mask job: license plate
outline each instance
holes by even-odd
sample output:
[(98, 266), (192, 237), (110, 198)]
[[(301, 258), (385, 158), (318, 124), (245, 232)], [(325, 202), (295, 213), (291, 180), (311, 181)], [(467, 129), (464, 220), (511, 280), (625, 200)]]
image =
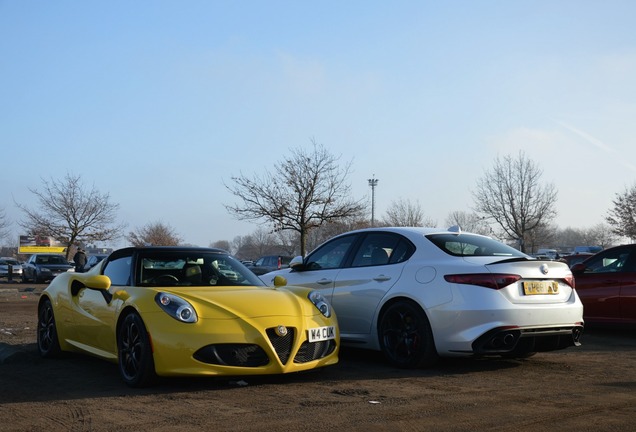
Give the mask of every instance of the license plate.
[(326, 340), (335, 339), (335, 334), (336, 334), (334, 326), (326, 326), (324, 327), (314, 328), (308, 329), (308, 341), (311, 342), (325, 341)]
[(559, 288), (558, 282), (554, 281), (525, 281), (522, 283), (525, 296), (526, 295), (553, 295), (558, 294)]

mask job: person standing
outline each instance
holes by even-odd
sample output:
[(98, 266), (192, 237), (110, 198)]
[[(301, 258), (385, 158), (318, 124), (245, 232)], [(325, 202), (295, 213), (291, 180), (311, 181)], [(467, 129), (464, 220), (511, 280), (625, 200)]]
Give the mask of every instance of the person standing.
[(86, 264), (87, 260), (87, 257), (85, 251), (80, 247), (73, 257), (73, 260), (75, 264), (76, 272), (84, 272), (84, 268)]

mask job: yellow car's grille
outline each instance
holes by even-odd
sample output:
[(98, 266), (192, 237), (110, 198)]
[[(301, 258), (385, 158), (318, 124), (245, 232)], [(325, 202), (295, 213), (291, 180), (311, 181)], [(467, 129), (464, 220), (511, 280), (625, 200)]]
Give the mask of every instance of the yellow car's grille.
[(194, 354), (194, 358), (199, 361), (210, 364), (215, 364), (227, 366), (250, 367), (266, 366), (269, 362), (269, 358), (263, 349), (259, 346), (255, 344), (217, 344), (206, 346), (200, 349)]
[(336, 346), (335, 340), (325, 340), (327, 341), (312, 342), (304, 341), (294, 359), (294, 363), (304, 363), (325, 357), (332, 353), (335, 350)]
[(266, 330), (267, 335), (279, 358), (282, 364), (286, 364), (289, 359), (291, 352), (292, 347), (296, 332), (294, 328), (288, 327), (286, 329), (287, 331), (285, 335), (279, 335), (276, 328), (270, 328)]
[[(194, 355), (195, 359), (204, 363), (240, 367), (257, 367), (269, 364), (269, 359), (265, 350), (255, 344), (247, 344), (237, 343), (235, 344), (218, 344), (208, 345), (198, 350)], [(336, 349), (335, 340), (312, 342), (304, 341), (293, 360), (297, 364), (305, 363), (328, 356)], [(267, 329), (266, 333), (282, 364), (286, 364), (290, 358), (294, 340), (297, 332), (295, 328), (287, 327), (286, 333), (281, 335), (280, 329), (274, 328)]]

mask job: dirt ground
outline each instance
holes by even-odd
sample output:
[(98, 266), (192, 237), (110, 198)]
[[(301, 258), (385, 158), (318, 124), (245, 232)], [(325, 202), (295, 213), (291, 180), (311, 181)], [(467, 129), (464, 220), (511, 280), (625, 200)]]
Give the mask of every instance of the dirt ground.
[(255, 378), (165, 379), (152, 388), (140, 390), (128, 388), (120, 381), (115, 365), (85, 356), (72, 355), (56, 360), (39, 359), (35, 343), (36, 303), (43, 286), (0, 283), (0, 431), (264, 431), (508, 431), (636, 431), (636, 336), (634, 331), (586, 329), (581, 347), (537, 355), (524, 361), (496, 359), (446, 359), (433, 369), (409, 371), (388, 367), (380, 355), (372, 352), (342, 348), (339, 365), (304, 374)]

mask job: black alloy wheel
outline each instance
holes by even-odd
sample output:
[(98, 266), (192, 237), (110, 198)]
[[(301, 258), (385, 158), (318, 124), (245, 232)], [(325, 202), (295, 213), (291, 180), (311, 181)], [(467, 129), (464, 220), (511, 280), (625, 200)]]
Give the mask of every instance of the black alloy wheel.
[(410, 301), (398, 301), (388, 307), (381, 317), (378, 328), (381, 350), (391, 365), (404, 369), (431, 366), (438, 360), (438, 356), (429, 322), (423, 310), (416, 304)]
[(144, 324), (140, 316), (136, 312), (132, 312), (125, 317), (118, 331), (118, 359), (120, 374), (124, 382), (131, 387), (144, 387), (152, 384), (156, 377), (153, 357), (150, 340)]
[(38, 309), (37, 342), (39, 352), (42, 357), (51, 358), (59, 356), (61, 352), (52, 303), (47, 297), (41, 303)]

